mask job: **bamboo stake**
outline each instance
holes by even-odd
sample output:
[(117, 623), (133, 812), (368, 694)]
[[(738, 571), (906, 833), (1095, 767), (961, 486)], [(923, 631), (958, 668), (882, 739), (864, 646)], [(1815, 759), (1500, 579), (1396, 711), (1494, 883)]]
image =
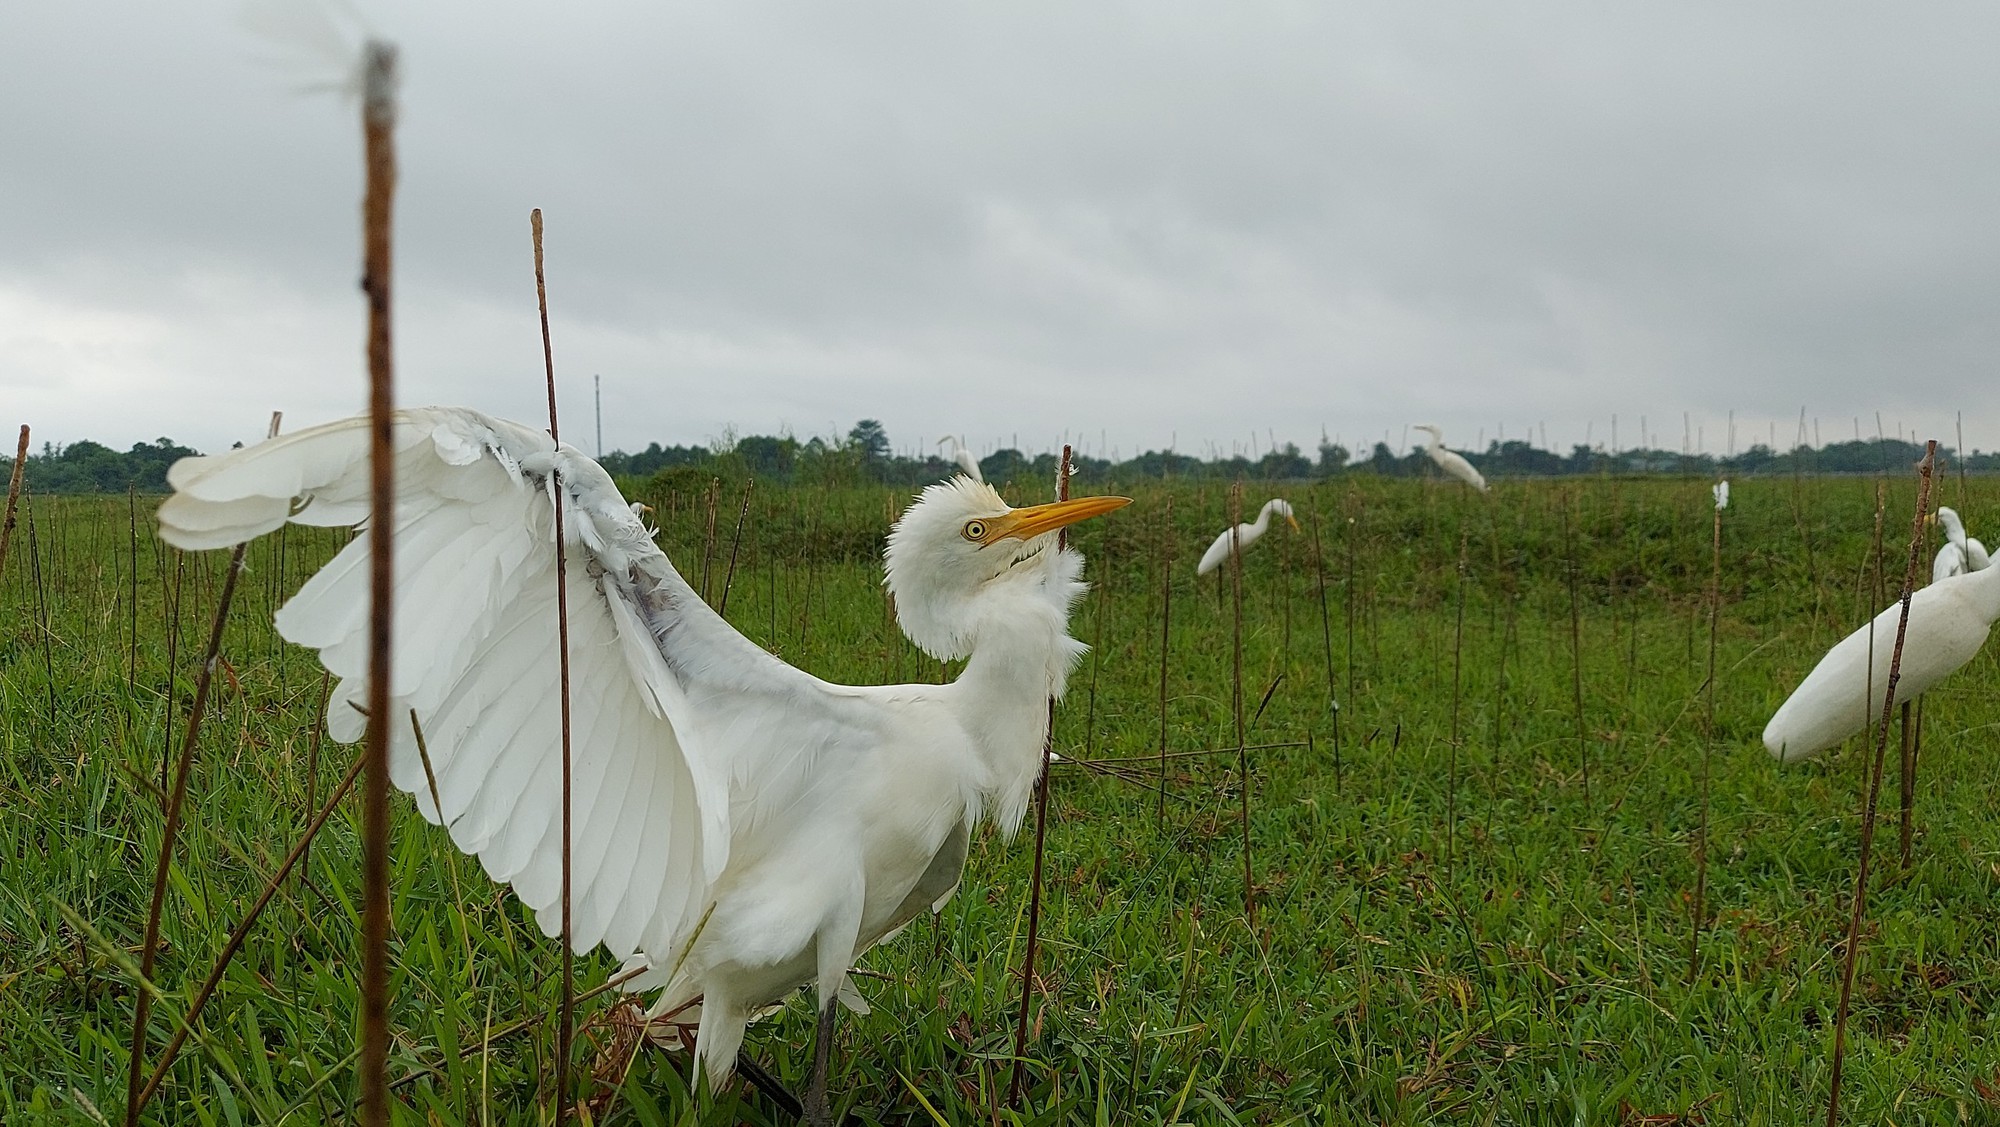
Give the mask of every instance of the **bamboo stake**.
[(1709, 642), (1699, 779), (1699, 819), (1696, 846), (1697, 880), (1691, 922), (1688, 982), (1692, 984), (1700, 972), (1699, 945), (1706, 918), (1706, 880), (1715, 707), (1714, 702), (1719, 623), (1721, 535), (1723, 510), (1718, 504), (1712, 512), (1712, 562), (1709, 592)]
[(1322, 635), (1329, 708), (1334, 738), (1333, 751), (1336, 793), (1340, 793), (1343, 784), (1342, 747), (1340, 724), (1340, 710), (1330, 632), (1330, 618), (1326, 598), (1325, 564), (1320, 534), (1322, 519), (1316, 510), (1313, 517), (1313, 545), (1319, 606), (1322, 622)]
[[(557, 1036), (557, 1127), (569, 1121), (571, 1093), (569, 1079), (574, 1029), (574, 946), (572, 942), (572, 856), (573, 828), (570, 665), (566, 587), (566, 528), (564, 512), (565, 485), (552, 468), (550, 482), (554, 503), (560, 695), (562, 836), (560, 855), (561, 881), (561, 996)], [(560, 448), (556, 392), (544, 270), (542, 211), (535, 207), (530, 215), (537, 297), (545, 365), (550, 437)], [(710, 493), (709, 530), (713, 534), (714, 494)]]
[(1240, 480), (1232, 485), (1229, 495), (1230, 552), (1229, 556), (1233, 612), (1232, 625), (1232, 699), (1236, 743), (1239, 761), (1241, 837), (1246, 925), (1255, 935), (1255, 912), (1250, 823), (1250, 797), (1251, 781), (1248, 772), (1242, 679), (1243, 675), (1242, 604), (1242, 564), (1237, 529), (1242, 522), (1242, 484)]
[(1456, 799), (1457, 795), (1460, 740), (1460, 712), (1462, 681), (1462, 658), (1468, 562), (1468, 544), (1466, 532), (1461, 525), (1461, 539), (1456, 580), (1456, 616), (1454, 642), (1447, 795), (1447, 839), (1446, 862), (1448, 880), (1455, 864)]
[(1845, 1036), (1866, 900), (1876, 814), (1884, 766), (1889, 722), (1895, 706), (1895, 697), (1924, 532), (1923, 522), (1929, 505), (1937, 447), (1936, 440), (1930, 440), (1919, 468), (1919, 490), (1900, 601), (1898, 624), (1884, 693), (1861, 826), (1860, 855), (1842, 969), (1842, 983), (1835, 1024), (1832, 1071), (1827, 1120), (1828, 1127), (1837, 1124), (1844, 1063)]
[(204, 1008), (218, 987), (228, 966), (240, 949), (249, 932), (291, 872), (305, 856), (311, 843), (351, 788), (365, 762), (365, 754), (357, 757), (342, 781), (319, 810), (301, 837), (267, 881), (262, 892), (227, 939), (210, 973), (197, 990), (179, 1027), (162, 1052), (160, 1060), (136, 1099), (137, 1107), (132, 1113), (135, 1118), (157, 1091)]
[(1156, 814), (1156, 828), (1163, 829), (1166, 791), (1168, 786), (1167, 754), (1169, 727), (1168, 720), (1168, 668), (1169, 664), (1173, 551), (1173, 495), (1168, 493), (1163, 508), (1163, 520), (1161, 578), (1162, 602), (1159, 685), (1158, 690), (1159, 733), (1158, 743), (1159, 763), (1159, 793)]
[(1562, 500), (1563, 526), (1568, 567), (1570, 606), (1570, 631), (1573, 683), (1575, 731), (1579, 756), (1584, 802), (1587, 809), (1590, 804), (1589, 758), (1584, 715), (1580, 644), (1580, 609), (1578, 589), (1578, 571), (1571, 513), (1571, 499), (1566, 490)]
[[(1008, 1084), (1008, 1103), (1010, 1108), (1019, 1108), (1024, 1078), (1023, 1063), (1025, 1055), (1037, 951), (1044, 861), (1050, 754), (1053, 750), (1055, 701), (1052, 696), (1047, 703), (1047, 718), (1041, 770), (1038, 776), (1034, 795), (1035, 831), (1027, 921), (1027, 931), (1021, 974), (1020, 1008), (1014, 1044), (1014, 1056)], [(1059, 502), (1068, 500), (1072, 448), (1065, 444), (1057, 470), (1056, 494)], [(1058, 531), (1058, 554), (1067, 547), (1067, 529)]]
[[(139, 967), (140, 980), (151, 983), (156, 960), (161, 917), (173, 849), (177, 837), (190, 770), (210, 688), (218, 661), (227, 614), (243, 565), (245, 546), (240, 543), (233, 551), (218, 602), (206, 652), (197, 682), (171, 790), (167, 794), (161, 846), (158, 854)], [(132, 1046), (129, 1060), (126, 1127), (136, 1127), (140, 1081), (153, 994), (143, 988), (136, 993)]]
[(9, 488), (3, 517), (0, 517), (0, 575), (4, 575), (4, 568), (12, 531), (15, 525), (16, 508), (22, 485), (30, 437), (30, 427), (24, 423), (20, 429), (16, 456), (11, 468)]
[(371, 39), (364, 48), (363, 124), (366, 154), (364, 291), (369, 311), (367, 351), (370, 375), (371, 490), (369, 663), (367, 689), (366, 774), (363, 789), (363, 957), (361, 985), (362, 1026), (358, 1065), (362, 1124), (366, 1127), (387, 1127), (390, 1117), (387, 1077), (389, 976), (389, 760), (393, 602), (394, 475), (393, 430), (393, 361), (391, 349), (392, 209), (397, 172), (393, 136), (396, 121), (397, 49), (389, 43)]
[(738, 559), (743, 530), (754, 489), (755, 479), (746, 479), (743, 497), (733, 533), (729, 560), (717, 609), (718, 617), (725, 617), (728, 600)]

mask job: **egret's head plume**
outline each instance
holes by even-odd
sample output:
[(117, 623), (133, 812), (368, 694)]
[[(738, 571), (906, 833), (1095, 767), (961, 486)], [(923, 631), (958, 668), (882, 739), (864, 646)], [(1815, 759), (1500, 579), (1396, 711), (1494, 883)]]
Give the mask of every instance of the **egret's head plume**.
[(991, 486), (961, 476), (927, 487), (891, 530), (885, 555), (885, 579), (906, 634), (924, 651), (943, 660), (967, 656), (990, 608), (981, 604), (1003, 579), (1010, 588), (1018, 579), (1036, 586), (1054, 555), (1055, 533), (1065, 525), (1130, 504), (1126, 497), (1097, 497), (1016, 509), (1008, 506)]

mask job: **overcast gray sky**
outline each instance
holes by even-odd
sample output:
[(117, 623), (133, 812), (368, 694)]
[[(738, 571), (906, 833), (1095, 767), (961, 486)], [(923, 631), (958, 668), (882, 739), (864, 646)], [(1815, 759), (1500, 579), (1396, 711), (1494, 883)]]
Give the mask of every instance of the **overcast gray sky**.
[[(977, 449), (1077, 440), (1092, 454), (1168, 445), (1196, 453), (1336, 435), (1352, 447), (1434, 420), (1461, 449), (1504, 433), (1557, 445), (1650, 435), (1678, 450), (1686, 412), (1715, 452), (1735, 411), (1738, 448), (1818, 422), (1824, 441), (1884, 429), (1951, 436), (1962, 410), (1968, 446), (2000, 447), (2000, 10), (1989, 5), (1390, 3), (523, 3), (363, 5), (404, 56), (396, 351), (402, 401), (461, 403), (529, 421), (543, 416), (527, 212), (545, 209), (552, 313), (567, 437), (590, 449), (590, 375), (603, 375), (606, 448), (707, 441), (728, 432), (826, 434), (877, 416), (901, 450), (958, 431)], [(362, 407), (358, 130), (351, 102), (294, 93), (305, 72), (274, 67), (231, 3), (77, 3), (0, 6), (0, 413), (52, 441), (175, 438), (206, 449), (260, 435), (272, 407), (300, 426)]]

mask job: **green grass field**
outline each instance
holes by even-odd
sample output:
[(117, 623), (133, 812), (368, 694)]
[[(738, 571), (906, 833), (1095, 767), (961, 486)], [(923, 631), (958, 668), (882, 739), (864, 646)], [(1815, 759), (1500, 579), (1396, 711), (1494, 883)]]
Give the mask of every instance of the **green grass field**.
[[(1485, 498), (1437, 483), (1353, 481), (1247, 490), (1251, 508), (1275, 491), (1298, 504), (1305, 534), (1273, 534), (1244, 561), (1241, 688), (1248, 726), (1254, 926), (1245, 916), (1229, 591), (1191, 566), (1225, 519), (1221, 487), (1140, 485), (1130, 509), (1078, 527), (1094, 583), (1071, 631), (1093, 645), (1058, 716), (1049, 833), (1041, 970), (1022, 1123), (1804, 1123), (1825, 1117), (1835, 1010), (1870, 757), (1859, 738), (1820, 762), (1780, 769), (1756, 738), (1784, 694), (1900, 580), (1914, 477), (1887, 481), (1886, 580), (1873, 570), (1876, 478), (1742, 479), (1725, 516), (1713, 738), (1705, 738), (1711, 504), (1704, 480), (1501, 481)], [(0, 1113), (7, 1124), (120, 1120), (139, 950), (163, 818), (156, 787), (189, 705), (227, 554), (183, 556), (152, 540), (147, 501), (90, 499), (34, 496), (0, 580)], [(1913, 858), (1899, 864), (1893, 739), (1848, 1046), (1845, 1122), (2000, 1122), (2000, 803), (1986, 751), (2000, 716), (1988, 653), (1927, 699)], [(277, 641), (270, 613), (341, 540), (297, 527), (253, 546), (201, 738), (167, 904), (150, 1056), (156, 1057), (233, 926), (357, 752), (314, 739), (322, 679), (309, 655)], [(511, 898), (399, 799), (395, 847), (391, 1074), (402, 1123), (544, 1123), (553, 1117), (558, 953)], [(359, 806), (348, 801), (253, 932), (146, 1117), (155, 1123), (331, 1123), (350, 1117), (358, 1009)], [(863, 962), (870, 1017), (843, 1016), (833, 1087), (843, 1107), (866, 1123), (994, 1123), (1011, 1053), (1030, 843), (978, 837), (957, 899)], [(724, 486), (712, 525), (700, 493), (651, 496), (672, 558), (748, 636), (822, 677), (863, 683), (949, 676), (900, 637), (879, 582), (879, 542), (906, 493), (757, 489), (733, 554), (740, 491)], [(632, 1044), (605, 995), (585, 1004), (577, 1079), (597, 1123), (786, 1122), (762, 1096), (690, 1094), (682, 1060)], [(801, 1079), (810, 1053), (811, 1005), (799, 998), (747, 1041), (773, 1072)], [(1704, 749), (1712, 755), (1707, 931), (1692, 975), (1689, 952)], [(2000, 486), (1947, 479), (1941, 489), (1978, 533), (2000, 509)], [(1165, 673), (1166, 788), (1160, 792), (1162, 586), (1173, 600)], [(614, 969), (600, 956), (578, 962), (586, 986)]]

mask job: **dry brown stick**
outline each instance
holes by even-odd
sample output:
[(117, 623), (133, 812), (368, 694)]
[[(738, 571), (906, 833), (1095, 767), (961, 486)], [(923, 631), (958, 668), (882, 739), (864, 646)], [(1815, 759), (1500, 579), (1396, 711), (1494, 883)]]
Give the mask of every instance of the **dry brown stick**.
[(1322, 621), (1322, 635), (1330, 713), (1334, 730), (1334, 768), (1336, 793), (1340, 792), (1342, 785), (1342, 752), (1340, 728), (1340, 708), (1337, 691), (1330, 633), (1330, 618), (1326, 600), (1326, 585), (1324, 559), (1320, 533), (1323, 521), (1316, 509), (1313, 518), (1313, 543), (1319, 603)]
[(1894, 711), (1896, 691), (1924, 532), (1923, 523), (1930, 499), (1937, 443), (1929, 440), (1925, 459), (1919, 466), (1919, 492), (1900, 600), (1899, 616), (1872, 761), (1861, 828), (1860, 855), (1842, 969), (1842, 983), (1835, 1024), (1832, 1070), (1827, 1121), (1828, 1127), (1837, 1125), (1844, 1059), (1845, 1035), (1866, 901), (1876, 814), (1883, 773), (1889, 722)]
[(1230, 548), (1230, 569), (1233, 611), (1232, 626), (1232, 698), (1236, 744), (1239, 751), (1240, 812), (1246, 926), (1255, 935), (1255, 910), (1250, 825), (1250, 792), (1242, 684), (1242, 564), (1237, 531), (1242, 521), (1242, 484), (1240, 480), (1233, 484), (1229, 496)]
[[(1050, 754), (1053, 750), (1055, 701), (1052, 696), (1047, 703), (1047, 721), (1041, 767), (1034, 792), (1035, 829), (1027, 919), (1027, 931), (1021, 974), (1020, 1007), (1008, 1087), (1008, 1106), (1018, 1109), (1024, 1078), (1023, 1062), (1025, 1054), (1037, 951), (1044, 861)], [(1066, 444), (1057, 468), (1056, 494), (1059, 501), (1068, 501), (1072, 448)], [(1066, 548), (1067, 531), (1058, 531), (1058, 554)]]
[(1580, 609), (1578, 589), (1578, 568), (1571, 516), (1571, 499), (1566, 490), (1561, 501), (1570, 598), (1570, 634), (1572, 658), (1575, 730), (1578, 749), (1584, 802), (1587, 810), (1590, 805), (1589, 755), (1584, 715), (1580, 644)]
[(1712, 513), (1712, 562), (1710, 587), (1708, 591), (1710, 632), (1705, 690), (1705, 711), (1702, 733), (1703, 746), (1700, 761), (1699, 784), (1699, 819), (1696, 846), (1697, 880), (1691, 922), (1688, 982), (1692, 985), (1699, 973), (1699, 941), (1705, 925), (1706, 907), (1705, 901), (1712, 756), (1715, 719), (1714, 701), (1719, 623), (1721, 531), (1723, 510), (1717, 505)]
[(1920, 753), (1923, 724), (1924, 698), (1920, 695), (1915, 701), (1914, 717), (1911, 713), (1911, 702), (1905, 702), (1901, 781), (1900, 867), (1907, 869), (1911, 860), (1913, 829), (1912, 824), (1915, 795), (1915, 780)]
[(393, 136), (396, 119), (397, 50), (385, 41), (371, 40), (364, 47), (363, 125), (366, 157), (363, 290), (368, 304), (367, 354), (370, 377), (371, 492), (369, 665), (367, 686), (366, 773), (363, 789), (363, 953), (361, 983), (361, 1043), (357, 1062), (363, 1127), (387, 1127), (390, 1118), (387, 1082), (389, 965), (389, 763), (393, 589), (392, 545), (394, 536), (393, 371), (391, 347), (392, 206), (397, 172)]
[[(172, 786), (165, 805), (165, 817), (141, 953), (140, 978), (153, 981), (161, 917), (172, 854), (178, 832), (194, 751), (219, 656), (228, 611), (243, 567), (246, 546), (240, 543), (233, 551), (217, 605), (208, 645), (196, 686)], [(142, 989), (136, 996), (132, 1045), (129, 1059), (126, 1124), (131, 1127), (137, 1124), (138, 1096), (152, 996)]]
[[(565, 485), (552, 468), (551, 489), (554, 499), (560, 694), (562, 835), (560, 850), (561, 890), (561, 998), (557, 1036), (557, 1127), (569, 1121), (571, 1092), (569, 1080), (574, 1032), (574, 952), (572, 940), (572, 850), (573, 826), (571, 724), (571, 682), (568, 635), (564, 501)], [(544, 269), (542, 212), (538, 207), (530, 212), (535, 275), (544, 356), (551, 440), (560, 447), (556, 393)]]
[(1468, 541), (1465, 529), (1461, 524), (1461, 540), (1456, 579), (1456, 614), (1454, 642), (1452, 697), (1450, 717), (1450, 739), (1448, 749), (1447, 814), (1447, 838), (1446, 863), (1448, 880), (1455, 864), (1456, 801), (1458, 785), (1462, 675), (1462, 658), (1466, 586), (1468, 566)]
[(357, 756), (350, 769), (308, 826), (302, 837), (267, 881), (262, 892), (227, 939), (210, 974), (195, 993), (180, 1026), (163, 1050), (159, 1062), (137, 1097), (138, 1107), (131, 1113), (136, 1116), (157, 1091), (204, 1008), (218, 986), (228, 966), (240, 949), (249, 932), (291, 871), (303, 858), (311, 843), (352, 786), (364, 763), (364, 756)]
[(732, 538), (731, 552), (717, 609), (718, 617), (725, 616), (727, 604), (737, 564), (742, 535), (754, 488), (754, 478), (746, 480), (743, 498)]
[(1158, 747), (1160, 771), (1156, 826), (1163, 829), (1166, 793), (1168, 784), (1167, 771), (1168, 722), (1167, 699), (1170, 639), (1173, 547), (1172, 495), (1168, 494), (1163, 509), (1162, 558), (1161, 562), (1162, 598), (1160, 668), (1158, 697), (1159, 717), (1159, 732)]
[(4, 516), (0, 516), (0, 575), (4, 575), (4, 567), (8, 551), (8, 546), (15, 523), (16, 508), (23, 480), (25, 464), (30, 438), (30, 427), (24, 423), (20, 429), (16, 456), (12, 465)]

